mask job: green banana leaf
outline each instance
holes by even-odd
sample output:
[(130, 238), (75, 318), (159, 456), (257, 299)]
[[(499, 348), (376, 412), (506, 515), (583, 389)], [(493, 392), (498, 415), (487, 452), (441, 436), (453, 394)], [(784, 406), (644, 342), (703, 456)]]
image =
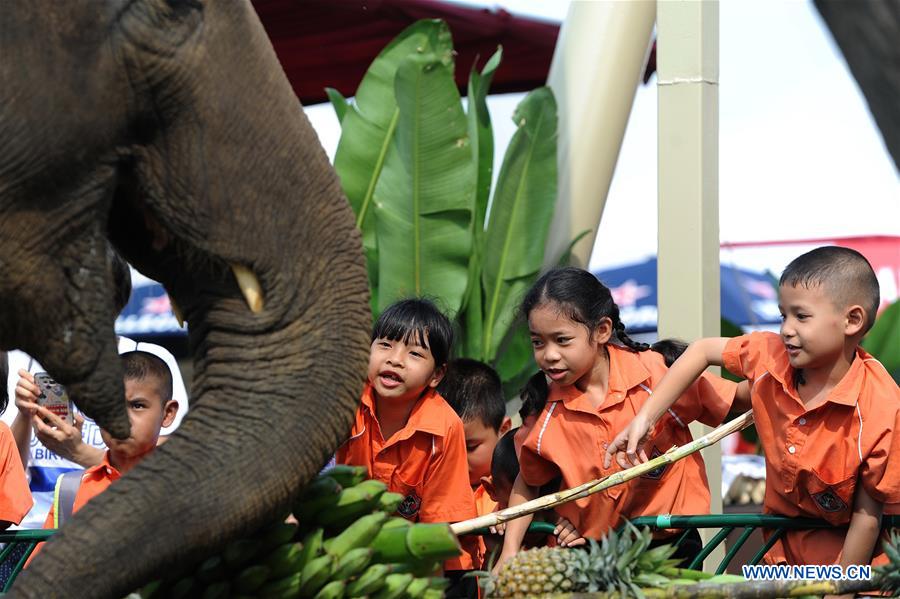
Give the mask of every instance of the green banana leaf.
[(896, 380), (900, 374), (900, 301), (896, 301), (886, 308), (880, 315), (873, 326), (864, 339), (862, 343), (863, 348), (880, 361), (887, 370)]
[(534, 360), (533, 348), (527, 324), (522, 320), (514, 323), (499, 351), (495, 366), (503, 384), (504, 396), (508, 398), (517, 395), (530, 377), (539, 370)]
[(577, 243), (584, 237), (592, 232), (592, 229), (586, 229), (577, 234), (562, 253), (557, 263), (557, 266), (563, 267), (571, 265), (572, 250)]
[(482, 280), (485, 292), (483, 339), (483, 352), (486, 360), (493, 361), (516, 313), (516, 307), (542, 267), (548, 231), (554, 210), (557, 187), (557, 118), (556, 103), (551, 90), (546, 86), (530, 92), (518, 106), (512, 117), (519, 128), (511, 140), (503, 162), (491, 206), (485, 245)]
[(474, 219), (476, 238), (483, 238), (485, 221), (492, 182), (494, 150), (492, 126), (486, 100), (493, 77), (502, 60), (502, 47), (498, 47), (479, 74), (473, 65), (468, 84), (468, 128), (477, 167), (476, 201)]
[(481, 349), (483, 314), (483, 290), (481, 284), (481, 269), (484, 239), (485, 220), (492, 182), (494, 148), (491, 121), (486, 101), (486, 97), (494, 74), (502, 59), (502, 48), (498, 48), (479, 74), (474, 64), (470, 74), (468, 85), (467, 122), (477, 177), (474, 216), (472, 223), (473, 233), (473, 244), (469, 264), (469, 275), (467, 285), (467, 293), (463, 300), (461, 321), (462, 330), (460, 346), (465, 356), (475, 359), (482, 360)]
[(348, 101), (336, 88), (326, 87), (325, 90), (327, 96), (335, 111), (339, 123), (342, 123), (348, 107)]
[(372, 216), (372, 200), (399, 118), (399, 110), (395, 96), (394, 83), (397, 68), (405, 58), (427, 52), (435, 54), (441, 62), (453, 68), (452, 41), (447, 24), (438, 20), (420, 20), (401, 32), (374, 60), (357, 89), (354, 104), (347, 108), (341, 121), (342, 133), (333, 163), (345, 193), (357, 217), (357, 224), (362, 233), (372, 293), (373, 309), (377, 318), (378, 292), (378, 252), (374, 220)]
[(475, 192), (475, 165), (460, 97), (450, 68), (434, 53), (406, 58), (401, 64), (395, 77), (395, 93), (399, 108), (397, 129), (374, 193), (376, 224), (379, 249), (379, 311), (400, 298), (412, 295), (424, 295), (439, 298), (440, 306), (450, 318), (455, 318), (465, 294), (472, 241), (471, 223)]

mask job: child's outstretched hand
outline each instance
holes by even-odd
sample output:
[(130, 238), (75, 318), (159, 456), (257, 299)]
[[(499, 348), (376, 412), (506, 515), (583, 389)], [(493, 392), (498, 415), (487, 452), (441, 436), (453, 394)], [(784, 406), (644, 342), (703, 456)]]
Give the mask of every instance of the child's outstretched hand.
[(614, 454), (620, 467), (624, 469), (646, 462), (648, 458), (643, 448), (649, 436), (651, 425), (649, 421), (639, 412), (625, 429), (620, 432), (608, 446), (604, 458), (604, 467), (609, 468)]
[(564, 547), (577, 547), (586, 544), (587, 541), (581, 535), (570, 521), (563, 517), (559, 517), (557, 524), (553, 534), (556, 536), (559, 546)]

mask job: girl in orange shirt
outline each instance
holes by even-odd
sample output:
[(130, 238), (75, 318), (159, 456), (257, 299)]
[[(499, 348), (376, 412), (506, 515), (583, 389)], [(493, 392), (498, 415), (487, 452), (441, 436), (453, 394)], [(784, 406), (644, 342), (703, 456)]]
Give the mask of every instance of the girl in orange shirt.
[[(663, 355), (628, 337), (609, 289), (588, 272), (577, 268), (557, 268), (543, 275), (525, 296), (521, 308), (528, 321), (536, 364), (550, 380), (548, 400), (523, 444), (520, 456), (520, 471), (510, 496), (510, 507), (535, 498), (539, 487), (560, 475), (562, 490), (614, 473), (619, 466), (604, 467), (603, 458), (607, 445), (618, 431), (633, 418), (667, 370)], [(557, 507), (557, 512), (571, 522), (587, 538), (599, 538), (625, 518), (664, 513), (687, 514), (708, 513), (710, 496), (702, 458), (696, 454), (632, 481)], [(732, 407), (737, 385), (718, 377), (704, 375), (682, 396), (656, 428), (648, 447), (655, 454), (692, 440), (687, 425), (695, 420), (710, 424), (720, 424)], [(526, 516), (508, 523), (502, 552), (496, 567), (517, 553), (531, 518)], [(692, 547), (681, 548), (686, 555), (699, 549), (699, 536)], [(741, 393), (749, 400), (749, 389)]]

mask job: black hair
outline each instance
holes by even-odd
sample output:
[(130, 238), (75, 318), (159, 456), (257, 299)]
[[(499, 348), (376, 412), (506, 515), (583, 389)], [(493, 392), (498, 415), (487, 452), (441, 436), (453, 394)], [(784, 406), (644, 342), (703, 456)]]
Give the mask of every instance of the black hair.
[(167, 364), (159, 357), (148, 352), (138, 351), (132, 351), (119, 354), (124, 372), (124, 379), (129, 380), (145, 381), (151, 378), (155, 383), (164, 407), (166, 403), (172, 399), (173, 393), (172, 375)]
[(113, 297), (115, 312), (116, 316), (123, 310), (128, 303), (132, 290), (132, 282), (129, 265), (111, 245), (107, 245), (107, 261), (113, 283)]
[(450, 361), (446, 373), (437, 388), (438, 392), (456, 412), (464, 423), (477, 419), (487, 426), (498, 432), (506, 415), (506, 408), (501, 381), (495, 370), (485, 363), (470, 358), (458, 358)]
[(495, 447), (492, 455), (491, 470), (492, 479), (496, 487), (498, 480), (502, 479), (507, 480), (510, 484), (514, 483), (519, 473), (520, 467), (514, 444), (514, 436), (518, 428), (509, 431), (500, 438)]
[(522, 401), (519, 411), (519, 415), (522, 420), (529, 416), (540, 414), (546, 404), (549, 393), (549, 388), (547, 383), (546, 376), (543, 371), (539, 371), (530, 377), (520, 392), (520, 396)]
[(664, 339), (653, 343), (650, 347), (651, 350), (661, 354), (667, 367), (671, 367), (674, 362), (681, 356), (687, 348), (689, 344), (677, 339)]
[(2, 389), (0, 389), (0, 413), (6, 412), (5, 411), (9, 402), (7, 380), (8, 382), (8, 354), (4, 351), (0, 351), (0, 380), (2, 380)]
[(401, 341), (408, 343), (413, 340), (419, 342), (430, 351), (434, 359), (436, 369), (447, 364), (453, 339), (452, 325), (448, 319), (430, 300), (422, 298), (411, 298), (396, 302), (384, 310), (373, 327), (371, 341), (381, 338), (393, 341)]
[(801, 285), (807, 288), (821, 285), (834, 304), (840, 308), (853, 304), (860, 304), (866, 310), (866, 325), (863, 333), (867, 332), (874, 324), (878, 307), (880, 303), (880, 291), (878, 282), (872, 266), (862, 254), (849, 248), (834, 246), (826, 246), (817, 248), (794, 259), (785, 269), (779, 281), (779, 286), (789, 286), (794, 287)]
[(611, 318), (614, 337), (631, 350), (640, 352), (650, 349), (650, 345), (632, 340), (625, 332), (626, 327), (620, 320), (618, 307), (613, 300), (610, 290), (591, 273), (582, 269), (573, 267), (558, 267), (550, 270), (540, 277), (524, 297), (521, 307), (522, 313), (526, 319), (534, 308), (549, 304), (555, 304), (564, 315), (576, 322), (583, 324), (592, 335), (603, 318)]

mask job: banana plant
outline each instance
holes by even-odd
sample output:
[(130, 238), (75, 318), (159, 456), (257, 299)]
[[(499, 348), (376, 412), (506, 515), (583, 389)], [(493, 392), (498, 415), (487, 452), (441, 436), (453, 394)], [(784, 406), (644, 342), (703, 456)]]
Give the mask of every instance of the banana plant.
[(455, 321), (459, 334), (457, 354), (494, 364), (504, 381), (512, 385), (534, 369), (526, 327), (516, 319), (518, 303), (540, 272), (555, 201), (557, 184), (556, 155), (557, 117), (555, 100), (549, 88), (540, 88), (527, 95), (513, 114), (517, 130), (508, 147), (494, 189), (493, 133), (486, 100), (491, 81), (503, 58), (500, 48), (479, 71), (473, 66), (469, 76), (465, 111), (455, 83), (452, 39), (445, 22), (425, 19), (407, 28), (378, 55), (363, 79), (354, 98), (348, 101), (333, 89), (328, 93), (343, 128), (334, 163), (363, 235), (375, 315), (399, 298), (416, 295), (431, 297)]
[(862, 343), (863, 348), (879, 360), (896, 381), (900, 382), (900, 301), (896, 301), (885, 309), (878, 317), (873, 327), (867, 334)]

